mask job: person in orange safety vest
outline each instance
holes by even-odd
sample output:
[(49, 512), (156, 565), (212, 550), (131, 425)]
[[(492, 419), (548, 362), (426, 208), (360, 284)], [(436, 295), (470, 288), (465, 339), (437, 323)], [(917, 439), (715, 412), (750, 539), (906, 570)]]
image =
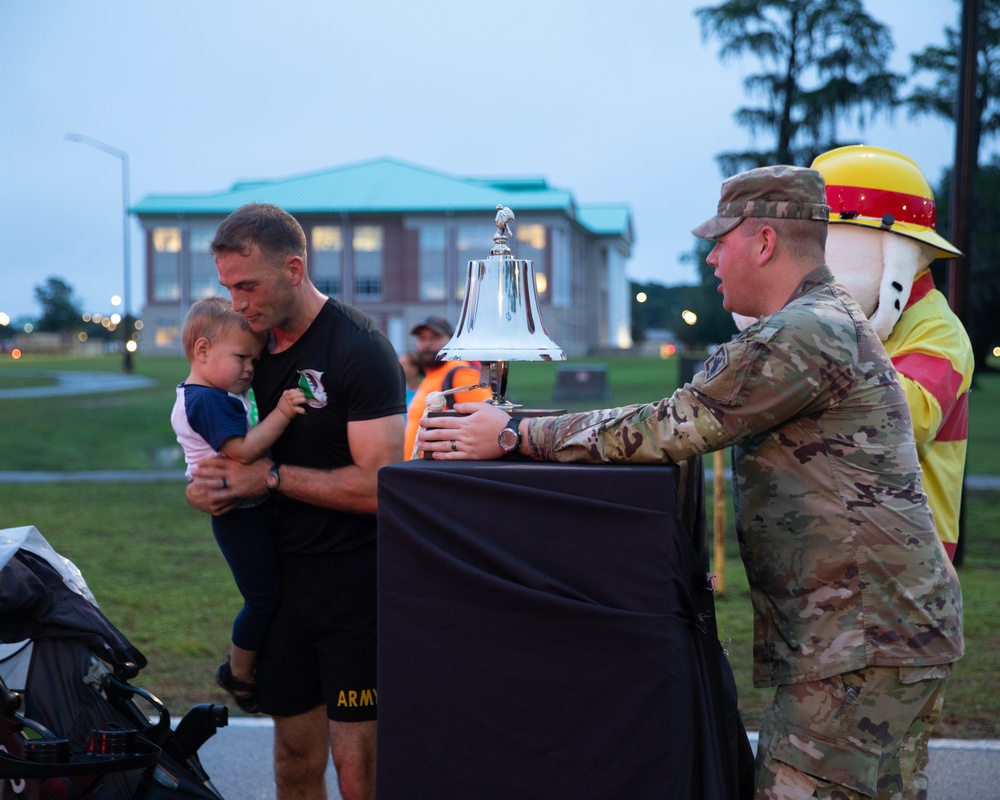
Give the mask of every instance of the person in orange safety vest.
[[(420, 419), (426, 410), (428, 394), (481, 385), (479, 362), (457, 361), (436, 361), (438, 352), (449, 340), (453, 333), (452, 326), (442, 317), (430, 316), (417, 323), (411, 330), (411, 334), (416, 337), (416, 355), (425, 375), (408, 407), (404, 445), (404, 460), (420, 457), (414, 449)], [(447, 395), (447, 407), (452, 408), (456, 402), (473, 402), (489, 400), (492, 394), (488, 388), (473, 388)]]

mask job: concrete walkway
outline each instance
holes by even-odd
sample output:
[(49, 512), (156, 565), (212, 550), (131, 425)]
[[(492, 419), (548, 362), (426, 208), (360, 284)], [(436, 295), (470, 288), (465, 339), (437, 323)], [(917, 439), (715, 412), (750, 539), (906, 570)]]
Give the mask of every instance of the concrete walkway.
[[(119, 470), (66, 472), (44, 471), (23, 472), (15, 471), (0, 471), (0, 483), (50, 483), (73, 482), (142, 482), (184, 480), (184, 470), (150, 469), (151, 470), (129, 471)], [(966, 476), (966, 488), (971, 491), (988, 490), (1000, 490), (1000, 475)], [(713, 470), (706, 470), (706, 482), (710, 483), (713, 479)], [(728, 469), (726, 475), (727, 481), (731, 478)]]
[(185, 479), (184, 470), (151, 469), (138, 471), (116, 470), (66, 472), (41, 471), (22, 472), (18, 471), (0, 471), (0, 483), (15, 483), (19, 484), (36, 483), (95, 482), (127, 482), (180, 481)]
[(117, 392), (148, 387), (157, 385), (158, 381), (148, 377), (111, 372), (85, 372), (62, 370), (18, 370), (15, 374), (19, 376), (52, 378), (56, 384), (0, 389), (0, 399), (15, 399)]

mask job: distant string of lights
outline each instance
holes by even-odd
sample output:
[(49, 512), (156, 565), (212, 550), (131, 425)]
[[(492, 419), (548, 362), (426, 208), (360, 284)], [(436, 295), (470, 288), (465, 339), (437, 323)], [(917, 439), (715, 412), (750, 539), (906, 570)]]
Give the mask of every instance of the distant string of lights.
[[(81, 322), (87, 325), (96, 325), (102, 328), (109, 334), (114, 333), (123, 320), (122, 314), (115, 312), (107, 315), (99, 312), (84, 312), (81, 316)], [(130, 354), (137, 351), (143, 325), (142, 319), (134, 319), (132, 327), (132, 332), (124, 347)], [(2, 341), (13, 336), (5, 336), (0, 339), (0, 355), (7, 354), (16, 360), (26, 353), (23, 348), (27, 346), (28, 342), (22, 340), (7, 353)], [(20, 332), (27, 335), (35, 333), (35, 324), (29, 320), (19, 324)], [(0, 311), (0, 328), (9, 328), (13, 322), (10, 316), (5, 312)], [(87, 342), (92, 336), (87, 330), (83, 329), (77, 332), (76, 339), (81, 343)], [(111, 299), (112, 306), (120, 306), (122, 302), (121, 296), (115, 295)]]

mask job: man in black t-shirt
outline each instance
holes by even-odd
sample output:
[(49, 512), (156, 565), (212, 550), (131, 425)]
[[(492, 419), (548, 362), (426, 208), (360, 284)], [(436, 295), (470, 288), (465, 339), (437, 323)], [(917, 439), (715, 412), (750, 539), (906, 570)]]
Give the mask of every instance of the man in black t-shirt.
[(294, 218), (275, 206), (252, 204), (238, 209), (220, 225), (212, 245), (221, 284), (231, 292), (233, 306), (257, 331), (268, 331), (268, 343), (255, 372), (253, 387), (260, 415), (267, 414), (285, 389), (297, 385), (309, 396), (307, 413), (296, 418), (273, 448), (272, 457), (246, 466), (221, 458), (203, 462), (188, 489), (188, 501), (195, 507), (216, 514), (269, 491), (277, 497), (282, 606), (261, 649), (256, 668), (256, 689), (261, 710), (275, 716), (275, 775), (278, 797), (324, 797), (328, 746), (332, 754), (344, 800), (374, 797), (377, 694), (375, 676), (375, 584), (376, 479), (378, 468), (399, 460), (403, 442), (404, 382), (398, 358), (389, 341), (361, 311), (322, 295), (311, 283), (306, 270), (306, 236)]

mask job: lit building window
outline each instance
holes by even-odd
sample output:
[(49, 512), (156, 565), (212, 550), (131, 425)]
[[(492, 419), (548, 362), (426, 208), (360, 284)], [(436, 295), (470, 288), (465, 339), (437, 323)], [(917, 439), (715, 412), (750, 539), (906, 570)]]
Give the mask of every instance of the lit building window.
[(179, 227), (164, 227), (152, 229), (153, 249), (152, 280), (152, 298), (154, 302), (175, 301), (180, 300), (180, 285), (179, 278), (180, 266), (181, 232)]
[(515, 226), (516, 234), (516, 239), (519, 245), (517, 258), (526, 258), (519, 253), (525, 246), (536, 251), (543, 251), (546, 244), (546, 230), (543, 225), (533, 224), (525, 225)]
[(179, 253), (181, 248), (181, 232), (179, 227), (153, 228), (153, 236), (154, 248), (156, 252), (173, 253)]
[(311, 281), (321, 293), (334, 297), (339, 297), (342, 291), (343, 239), (342, 229), (338, 226), (314, 226), (311, 232), (312, 254), (308, 269)]
[(174, 320), (160, 322), (156, 327), (155, 340), (155, 346), (158, 348), (168, 348), (172, 347), (179, 342), (180, 329)]
[(534, 265), (537, 292), (540, 297), (545, 296), (548, 288), (548, 268), (545, 251), (546, 241), (546, 227), (538, 224), (523, 224), (519, 226), (515, 223), (514, 227), (515, 231), (516, 246), (511, 248), (513, 256), (520, 260), (531, 260)]
[(381, 297), (383, 276), (383, 232), (381, 226), (355, 226), (352, 240), (354, 255), (354, 288), (356, 298), (375, 299)]

